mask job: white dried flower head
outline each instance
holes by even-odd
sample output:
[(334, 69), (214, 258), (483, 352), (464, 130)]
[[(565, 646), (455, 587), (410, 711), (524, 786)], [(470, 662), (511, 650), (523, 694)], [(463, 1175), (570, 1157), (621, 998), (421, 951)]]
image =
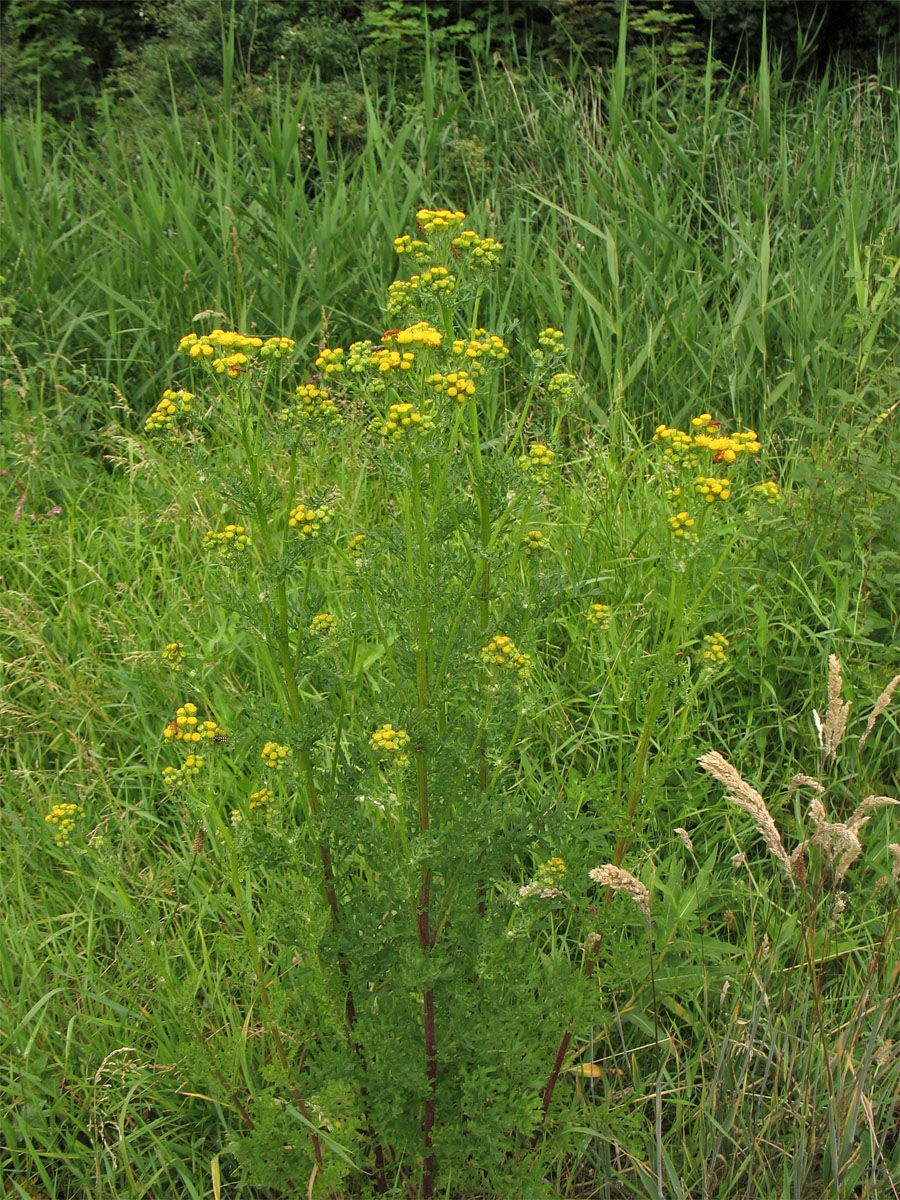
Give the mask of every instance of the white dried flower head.
[(748, 860), (745, 852), (740, 851), (732, 855), (730, 860), (732, 865), (735, 869), (739, 869), (747, 864)]
[(712, 751), (701, 756), (698, 761), (702, 767), (729, 790), (726, 798), (751, 816), (770, 851), (782, 863), (790, 881), (794, 884), (792, 866), (774, 821), (761, 795), (742, 779), (738, 771), (718, 752)]
[(841, 697), (843, 684), (839, 659), (833, 653), (829, 658), (828, 707), (822, 733), (822, 745), (826, 758), (830, 758), (832, 762), (836, 761), (838, 750), (845, 730), (851, 702), (843, 703)]
[(846, 892), (839, 891), (835, 897), (831, 918), (831, 926), (833, 930), (836, 926), (840, 916), (846, 908), (847, 904)]
[(900, 883), (900, 844), (896, 843), (891, 843), (888, 848), (893, 857), (892, 871), (891, 874), (894, 883)]
[(689, 852), (693, 853), (693, 843), (686, 829), (679, 827), (675, 827), (674, 831), (685, 845)]
[(592, 881), (615, 890), (621, 890), (630, 896), (649, 922), (650, 918), (649, 893), (645, 885), (628, 872), (611, 864), (591, 869), (588, 876)]
[(823, 724), (820, 716), (817, 710), (814, 708), (812, 712), (814, 724), (817, 732), (818, 742), (821, 749), (824, 746), (823, 735)]
[(871, 795), (863, 799), (847, 822), (848, 826), (856, 832), (868, 821), (870, 812), (877, 808), (900, 804), (899, 800), (885, 796)]
[(801, 773), (794, 776), (791, 780), (788, 789), (789, 797), (797, 788), (805, 786), (811, 787), (819, 794), (824, 794), (825, 789), (819, 781), (810, 776)]
[(897, 674), (888, 684), (877, 699), (867, 723), (865, 730), (859, 741), (859, 747), (861, 748), (869, 736), (879, 716), (888, 706), (896, 689), (900, 683), (900, 674)]

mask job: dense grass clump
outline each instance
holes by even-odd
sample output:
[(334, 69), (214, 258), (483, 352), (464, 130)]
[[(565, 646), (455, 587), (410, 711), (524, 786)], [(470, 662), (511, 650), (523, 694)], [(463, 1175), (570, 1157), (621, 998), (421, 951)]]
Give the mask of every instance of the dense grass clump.
[(3, 972), (0, 1170), (11, 1197), (191, 1196), (888, 1196), (900, 1176), (898, 1034), (897, 669), (900, 137), (895, 78), (835, 77), (798, 89), (763, 61), (753, 88), (739, 90), (712, 72), (638, 82), (621, 55), (610, 76), (558, 79), (520, 65), (462, 75), (453, 61), (428, 63), (419, 97), (367, 89), (357, 146), (328, 131), (313, 82), (158, 116), (129, 132), (110, 111), (93, 139), (34, 117), (2, 128), (2, 570)]

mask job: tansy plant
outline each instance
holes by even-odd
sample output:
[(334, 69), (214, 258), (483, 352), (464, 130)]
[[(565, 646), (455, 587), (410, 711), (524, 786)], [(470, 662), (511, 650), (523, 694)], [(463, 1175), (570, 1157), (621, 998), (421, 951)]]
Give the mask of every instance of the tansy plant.
[[(257, 659), (265, 683), (247, 697), (247, 718), (229, 740), (207, 709), (208, 697), (174, 696), (163, 782), (222, 857), (244, 939), (231, 969), (255, 979), (256, 999), (245, 1020), (262, 1026), (272, 1051), (236, 1073), (212, 1030), (201, 1038), (211, 1088), (238, 1122), (229, 1145), (253, 1183), (335, 1196), (385, 1194), (393, 1187), (420, 1195), (532, 1191), (577, 1092), (557, 1086), (573, 1028), (591, 987), (601, 923), (586, 870), (564, 861), (570, 815), (552, 796), (536, 811), (517, 788), (523, 747), (536, 743), (555, 670), (542, 623), (550, 577), (559, 596), (585, 596), (557, 542), (557, 510), (566, 485), (565, 419), (578, 393), (561, 332), (548, 327), (514, 360), (503, 337), (479, 323), (483, 292), (500, 262), (502, 245), (470, 229), (462, 212), (422, 209), (414, 233), (393, 243), (404, 273), (387, 290), (387, 327), (379, 340), (320, 346), (306, 363), (295, 363), (293, 341), (219, 329), (182, 338), (183, 382), (168, 389), (146, 425), (161, 453), (176, 457), (206, 515), (196, 528), (197, 554), (207, 561), (209, 598), (242, 617), (245, 653)], [(728, 471), (759, 448), (754, 434), (718, 435), (707, 416), (691, 435), (657, 431), (683, 494), (671, 536), (688, 543), (702, 532), (703, 514), (729, 499)], [(587, 655), (610, 627), (611, 607), (604, 597), (578, 602)], [(167, 665), (179, 666), (185, 647), (173, 641), (161, 652)], [(716, 662), (729, 643), (718, 633), (707, 649)], [(504, 428), (486, 416), (500, 409), (513, 414)], [(591, 850), (589, 826), (578, 841)]]

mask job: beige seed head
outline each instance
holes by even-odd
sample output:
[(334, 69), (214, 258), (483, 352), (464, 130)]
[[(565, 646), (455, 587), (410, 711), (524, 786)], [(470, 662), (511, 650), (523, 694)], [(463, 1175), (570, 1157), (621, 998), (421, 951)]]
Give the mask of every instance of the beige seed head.
[(674, 831), (685, 845), (689, 852), (693, 853), (693, 843), (686, 829), (679, 827), (675, 827)]
[(628, 872), (611, 864), (591, 869), (588, 876), (592, 881), (615, 890), (621, 890), (630, 896), (649, 922), (650, 918), (649, 893), (645, 885)]
[(859, 742), (859, 747), (862, 747), (873, 729), (878, 717), (888, 706), (898, 685), (900, 685), (900, 674), (897, 674), (888, 684), (877, 699), (867, 723), (866, 728)]
[(822, 732), (822, 742), (826, 758), (830, 758), (832, 762), (836, 761), (838, 750), (845, 730), (851, 702), (845, 704), (841, 702), (842, 680), (840, 661), (835, 654), (829, 657), (828, 708)]
[(761, 795), (750, 785), (744, 781), (737, 770), (718, 752), (712, 751), (701, 756), (698, 761), (702, 767), (730, 791), (726, 798), (751, 816), (770, 851), (782, 863), (789, 878), (794, 883), (792, 865), (774, 821)]

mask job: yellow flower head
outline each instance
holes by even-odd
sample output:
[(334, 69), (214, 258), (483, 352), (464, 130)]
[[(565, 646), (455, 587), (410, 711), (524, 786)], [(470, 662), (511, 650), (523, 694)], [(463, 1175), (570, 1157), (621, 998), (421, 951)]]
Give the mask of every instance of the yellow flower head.
[(300, 541), (319, 538), (322, 527), (331, 521), (333, 513), (331, 506), (324, 504), (314, 508), (300, 501), (290, 512), (288, 523), (290, 528), (295, 529)]
[(199, 721), (197, 706), (192, 703), (187, 703), (177, 709), (175, 717), (165, 728), (164, 736), (167, 741), (182, 742), (188, 745), (217, 739), (225, 736), (224, 732), (214, 720)]
[(402, 729), (395, 729), (389, 722), (380, 726), (373, 734), (370, 740), (370, 744), (373, 750), (382, 755), (389, 758), (396, 767), (401, 768), (408, 766), (410, 761), (409, 756), (406, 752), (410, 740), (408, 734)]
[(261, 752), (261, 756), (266, 766), (273, 770), (282, 771), (286, 762), (292, 756), (292, 751), (290, 747), (280, 745), (272, 741), (268, 741)]
[(58, 803), (52, 807), (51, 811), (45, 816), (45, 822), (51, 826), (57, 846), (64, 847), (69, 843), (77, 822), (84, 814), (83, 807), (75, 803)]
[(755, 485), (751, 490), (752, 494), (755, 499), (762, 501), (771, 505), (777, 504), (781, 498), (781, 494), (777, 484), (773, 481), (768, 481)]
[(529, 449), (527, 454), (520, 457), (518, 461), (519, 467), (538, 484), (544, 484), (550, 479), (550, 471), (555, 458), (555, 452), (543, 443), (535, 443)]
[(297, 405), (282, 411), (282, 416), (287, 418), (292, 417), (296, 412), (304, 421), (317, 421), (331, 425), (341, 423), (341, 418), (337, 406), (326, 391), (318, 387), (313, 383), (308, 383), (298, 386), (295, 393)]
[(416, 213), (417, 223), (425, 234), (443, 234), (451, 231), (465, 220), (465, 213), (460, 211), (452, 211), (444, 209), (434, 210), (423, 208)]
[(193, 394), (183, 390), (167, 389), (154, 410), (147, 418), (145, 424), (145, 430), (149, 433), (161, 429), (172, 427), (174, 417), (178, 414), (190, 411)]
[(342, 348), (336, 348), (330, 349), (326, 348), (321, 350), (315, 361), (315, 366), (326, 376), (341, 373), (344, 369), (344, 352)]
[(228, 524), (222, 531), (209, 530), (204, 534), (203, 549), (217, 551), (220, 556), (226, 559), (232, 559), (243, 553), (250, 546), (250, 537), (243, 525)]
[(428, 376), (426, 382), (439, 394), (446, 394), (450, 399), (462, 402), (474, 396), (476, 389), (475, 383), (467, 370), (460, 370), (445, 374), (437, 373)]
[(668, 519), (668, 525), (674, 537), (678, 540), (696, 540), (696, 535), (693, 531), (695, 521), (686, 510), (682, 510)]
[(481, 654), (484, 665), (503, 670), (515, 671), (522, 682), (527, 681), (530, 673), (531, 661), (530, 655), (522, 653), (518, 650), (511, 638), (506, 635), (495, 635), (482, 650)]
[(251, 794), (249, 807), (251, 812), (263, 807), (271, 802), (272, 798), (272, 793), (268, 787), (264, 786)]
[(592, 603), (587, 614), (587, 621), (591, 624), (600, 627), (605, 627), (609, 624), (610, 606), (606, 604), (598, 603)]
[(530, 556), (538, 554), (542, 551), (547, 548), (548, 542), (544, 534), (539, 530), (528, 530), (523, 540), (522, 545), (525, 554)]
[(477, 269), (488, 270), (498, 265), (503, 245), (490, 237), (480, 237), (475, 231), (465, 230), (453, 239), (451, 244), (454, 250), (471, 266)]
[(713, 634), (704, 636), (704, 647), (701, 653), (702, 659), (711, 666), (716, 666), (724, 664), (726, 660), (729, 641), (722, 633), (717, 631)]
[(333, 613), (323, 612), (315, 616), (312, 620), (309, 627), (309, 631), (313, 636), (325, 637), (335, 633), (338, 625), (337, 617)]
[(731, 493), (730, 481), (725, 477), (705, 477), (701, 476), (695, 479), (695, 491), (708, 505), (718, 501), (723, 502), (729, 500)]
[(167, 644), (160, 654), (160, 658), (169, 668), (173, 670), (178, 668), (184, 660), (186, 653), (183, 644), (176, 641)]
[(430, 410), (430, 402), (426, 401), (421, 410), (416, 408), (413, 403), (407, 401), (391, 404), (387, 418), (376, 418), (372, 425), (378, 434), (395, 442), (411, 441), (434, 429), (435, 420)]

